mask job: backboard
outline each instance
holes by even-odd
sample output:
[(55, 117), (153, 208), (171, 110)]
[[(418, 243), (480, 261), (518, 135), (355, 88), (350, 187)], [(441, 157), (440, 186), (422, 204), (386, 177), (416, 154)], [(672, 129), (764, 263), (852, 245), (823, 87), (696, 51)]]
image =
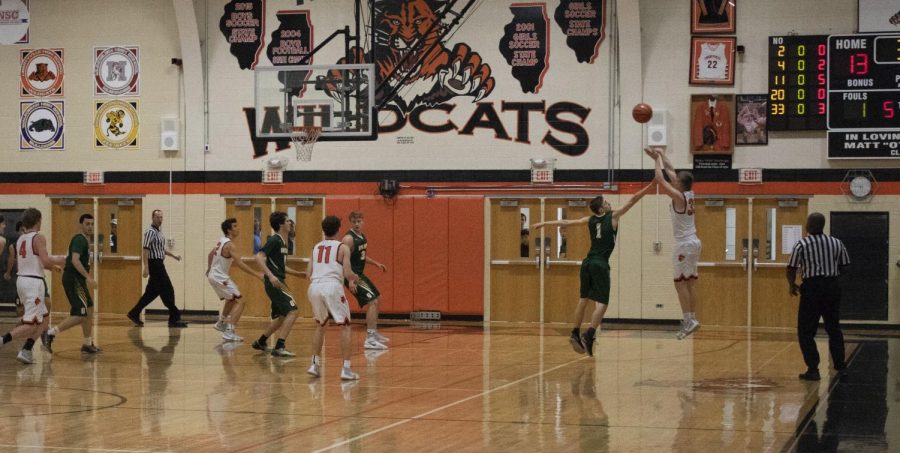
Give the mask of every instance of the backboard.
[(374, 102), (375, 79), (374, 64), (334, 64), (330, 65), (316, 65), (259, 67), (255, 68), (255, 83), (256, 135), (261, 138), (290, 138), (292, 126), (314, 126), (323, 128), (320, 141), (375, 139), (377, 125), (372, 113)]

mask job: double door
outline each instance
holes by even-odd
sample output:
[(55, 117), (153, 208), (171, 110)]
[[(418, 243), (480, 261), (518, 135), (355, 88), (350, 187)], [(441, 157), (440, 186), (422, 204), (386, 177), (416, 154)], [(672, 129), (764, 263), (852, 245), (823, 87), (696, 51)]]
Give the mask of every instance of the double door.
[(768, 327), (791, 327), (796, 325), (797, 299), (790, 296), (785, 276), (785, 270), (794, 243), (804, 232), (809, 199), (801, 197), (781, 198), (741, 197), (729, 198), (710, 195), (698, 198), (695, 206), (698, 234), (702, 241), (700, 278), (697, 282), (697, 316), (707, 325)]
[[(255, 261), (254, 256), (274, 232), (269, 224), (269, 217), (273, 211), (286, 212), (294, 224), (294, 229), (288, 240), (287, 266), (296, 270), (305, 271), (312, 247), (322, 239), (321, 224), (324, 214), (324, 199), (320, 197), (292, 197), (276, 198), (267, 197), (263, 198), (226, 198), (226, 218), (235, 217), (241, 230), (241, 236), (235, 240), (237, 248), (244, 261), (253, 269), (260, 269)], [(267, 317), (271, 315), (271, 307), (262, 282), (234, 266), (231, 273), (232, 278), (241, 290), (246, 305), (245, 312), (246, 316)], [(286, 283), (298, 306), (300, 317), (312, 317), (311, 307), (306, 301), (308, 282), (306, 278), (290, 275), (286, 275)]]
[[(91, 214), (94, 218), (94, 233), (90, 239), (91, 262), (91, 272), (98, 285), (93, 295), (96, 312), (103, 313), (124, 314), (137, 302), (142, 292), (141, 262), (142, 236), (142, 201), (140, 197), (116, 197), (104, 198), (52, 198), (50, 248), (53, 255), (67, 255), (70, 242), (73, 236), (81, 232), (79, 220), (83, 214)], [(52, 273), (51, 286), (55, 311), (68, 311), (60, 273)]]
[(590, 246), (585, 224), (571, 227), (548, 226), (534, 231), (529, 226), (538, 222), (565, 219), (574, 220), (590, 215), (588, 204), (592, 197), (573, 196), (564, 198), (495, 198), (490, 200), (490, 320), (495, 321), (555, 322), (569, 322), (579, 295), (579, 267)]

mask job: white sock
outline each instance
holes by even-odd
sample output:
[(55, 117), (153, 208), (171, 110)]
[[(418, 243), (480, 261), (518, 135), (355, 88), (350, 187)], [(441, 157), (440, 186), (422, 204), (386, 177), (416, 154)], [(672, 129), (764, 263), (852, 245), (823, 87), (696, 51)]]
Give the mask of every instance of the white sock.
[(344, 360), (343, 363), (343, 367), (347, 369), (350, 369), (351, 365), (351, 361), (349, 360)]
[(683, 312), (683, 320), (684, 322), (688, 322), (691, 318), (691, 316), (689, 312), (685, 312), (684, 314)]
[(234, 331), (234, 325), (230, 323), (226, 323), (225, 325), (226, 327), (226, 331)]
[(313, 355), (312, 358), (312, 363), (318, 365), (320, 365), (321, 361), (321, 359), (319, 355)]
[(48, 335), (57, 335), (59, 332), (58, 328), (54, 326), (55, 327), (51, 327), (48, 331)]
[(374, 336), (376, 332), (376, 330), (374, 329), (367, 329), (367, 335), (370, 336)]
[(89, 346), (93, 344), (92, 339), (92, 337), (84, 337), (84, 339), (83, 343), (85, 346)]
[(224, 320), (224, 316), (221, 314), (219, 314), (218, 318), (218, 322), (223, 322)]

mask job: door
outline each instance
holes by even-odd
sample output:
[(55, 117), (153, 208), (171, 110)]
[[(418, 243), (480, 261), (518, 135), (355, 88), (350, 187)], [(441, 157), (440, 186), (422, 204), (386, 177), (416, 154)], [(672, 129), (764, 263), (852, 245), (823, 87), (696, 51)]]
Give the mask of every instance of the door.
[(702, 243), (700, 262), (699, 278), (695, 285), (696, 293), (696, 315), (705, 325), (746, 326), (748, 319), (748, 278), (747, 259), (748, 247), (744, 247), (743, 240), (749, 238), (748, 214), (748, 200), (735, 198), (705, 198), (696, 200), (694, 208), (698, 235)]
[[(272, 233), (269, 224), (269, 217), (272, 211), (272, 203), (270, 198), (226, 198), (226, 218), (235, 218), (242, 231), (241, 236), (234, 241), (238, 251), (245, 263), (254, 269), (258, 269), (254, 256)], [(262, 281), (233, 266), (231, 274), (232, 279), (241, 291), (245, 305), (244, 315), (252, 317), (270, 317), (271, 311), (269, 300), (265, 293)], [(210, 250), (214, 244), (208, 244), (206, 251)]]
[[(289, 240), (288, 248), (287, 267), (304, 272), (310, 259), (310, 254), (314, 245), (322, 240), (322, 229), (321, 225), (324, 215), (324, 200), (320, 198), (288, 198), (276, 200), (276, 209), (287, 213), (289, 218), (295, 222), (294, 230)], [(309, 281), (306, 277), (286, 275), (286, 283), (298, 306), (299, 317), (313, 318), (311, 306), (307, 300), (307, 292)]]
[(524, 198), (522, 199), (492, 199), (490, 207), (491, 212), (490, 223), (490, 319), (494, 321), (521, 321), (540, 322), (541, 298), (540, 250), (535, 246), (542, 241), (541, 237), (530, 230), (530, 225), (541, 220), (541, 200), (536, 198)]
[(141, 257), (143, 229), (149, 225), (144, 226), (142, 216), (142, 200), (138, 198), (104, 198), (98, 200), (97, 215), (95, 226), (99, 262), (97, 299), (98, 311), (104, 313), (124, 314), (133, 307), (142, 294), (143, 286)]
[(801, 233), (806, 220), (808, 205), (808, 199), (779, 201), (774, 199), (757, 199), (752, 201), (752, 229), (751, 254), (753, 256), (751, 274), (752, 282), (751, 297), (752, 325), (760, 327), (796, 327), (798, 298), (790, 296), (785, 277), (786, 268), (794, 243), (784, 244), (784, 232), (799, 229)]
[[(590, 242), (587, 232), (587, 225), (578, 225), (573, 227), (545, 227), (543, 231), (545, 243), (549, 242), (549, 247), (544, 247), (544, 322), (571, 322), (574, 310), (580, 295), (580, 266), (590, 247)], [(545, 220), (549, 221), (565, 219), (572, 220), (582, 218), (591, 214), (589, 207), (589, 199), (585, 198), (571, 199), (547, 199), (544, 206)], [(589, 311), (594, 309), (590, 306)]]
[(886, 321), (888, 317), (889, 231), (889, 212), (832, 212), (830, 218), (830, 234), (842, 241), (847, 249), (852, 264), (843, 269), (840, 281), (842, 291), (841, 314), (842, 319), (860, 320), (877, 320)]
[[(49, 220), (45, 218), (44, 222), (45, 226), (48, 221), (52, 222), (52, 233), (49, 238), (50, 242), (50, 254), (67, 256), (69, 244), (73, 236), (81, 232), (79, 219), (82, 214), (94, 214), (94, 198), (80, 198), (78, 199), (51, 199), (52, 206)], [(68, 303), (61, 282), (61, 272), (50, 272), (51, 297), (52, 311), (61, 312), (68, 312)], [(91, 258), (91, 273), (95, 275), (95, 264)], [(90, 238), (92, 248), (94, 238)]]

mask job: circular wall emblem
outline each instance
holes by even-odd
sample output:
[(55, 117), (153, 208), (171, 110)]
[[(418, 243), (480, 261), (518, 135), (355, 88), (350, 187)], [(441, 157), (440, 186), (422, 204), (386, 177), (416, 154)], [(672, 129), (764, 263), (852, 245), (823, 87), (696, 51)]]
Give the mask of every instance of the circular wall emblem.
[(103, 49), (96, 49), (94, 73), (96, 90), (96, 94), (122, 95), (127, 94), (138, 94), (139, 63), (136, 48), (111, 47)]
[(95, 137), (98, 146), (105, 146), (111, 148), (120, 148), (128, 146), (134, 146), (137, 138), (139, 124), (137, 111), (132, 103), (120, 100), (114, 100), (103, 103), (97, 108), (94, 119)]
[(9, 0), (5, 1), (0, 1), (0, 44), (6, 45), (18, 43), (28, 33), (29, 21), (29, 11), (25, 4), (20, 0)]
[(36, 102), (30, 104), (22, 113), (20, 126), (23, 143), (22, 149), (51, 149), (59, 143), (63, 133), (63, 113), (56, 104), (48, 102)]
[(24, 55), (22, 59), (20, 75), (22, 89), (25, 91), (24, 95), (39, 97), (62, 95), (62, 90), (64, 74), (61, 49), (37, 49), (30, 51), (23, 51)]

